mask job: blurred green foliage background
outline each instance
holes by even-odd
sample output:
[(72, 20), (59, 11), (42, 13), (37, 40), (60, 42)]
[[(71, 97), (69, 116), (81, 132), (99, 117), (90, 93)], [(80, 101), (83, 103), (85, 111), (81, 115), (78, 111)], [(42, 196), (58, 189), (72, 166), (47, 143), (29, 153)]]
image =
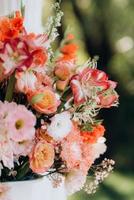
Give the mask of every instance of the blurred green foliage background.
[[(112, 79), (118, 82), (118, 90), (120, 97), (120, 103), (119, 107), (101, 111), (100, 117), (104, 118), (104, 123), (107, 128), (106, 134), (108, 149), (104, 157), (113, 158), (116, 162), (115, 172), (102, 184), (95, 195), (89, 196), (82, 191), (69, 198), (72, 200), (125, 200), (134, 200), (134, 104), (134, 31), (134, 0), (62, 0), (61, 6), (64, 13), (64, 17), (62, 20), (62, 26), (60, 29), (61, 39), (66, 28), (70, 29), (70, 32), (75, 34), (78, 43), (80, 47), (79, 50), (79, 63), (85, 62), (90, 55), (92, 57), (98, 54), (100, 58), (98, 64), (98, 68), (106, 71)], [(47, 16), (51, 14), (49, 9), (54, 1), (55, 0), (44, 0), (43, 15), (43, 24), (45, 25)]]

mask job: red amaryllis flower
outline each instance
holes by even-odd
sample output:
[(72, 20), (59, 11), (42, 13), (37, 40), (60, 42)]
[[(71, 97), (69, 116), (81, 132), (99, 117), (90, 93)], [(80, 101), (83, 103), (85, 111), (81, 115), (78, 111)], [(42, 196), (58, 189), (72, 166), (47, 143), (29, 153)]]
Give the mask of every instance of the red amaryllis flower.
[(98, 96), (101, 94), (103, 94), (103, 92), (111, 88), (112, 88), (113, 91), (116, 86), (116, 83), (112, 81), (108, 80), (106, 73), (100, 70), (88, 68), (85, 68), (82, 72), (78, 74), (73, 77), (70, 83), (72, 91), (74, 96), (74, 100), (75, 104), (80, 104), (85, 102), (87, 98), (92, 98), (92, 91), (94, 90), (97, 96), (96, 102), (97, 101), (99, 101)]
[(26, 66), (24, 67), (29, 67), (31, 65), (32, 61), (30, 53), (28, 49), (28, 48), (27, 44), (20, 39), (18, 38), (14, 38), (16, 39), (7, 40), (4, 44), (3, 42), (3, 46), (0, 50), (0, 62), (1, 66), (4, 70), (4, 74), (6, 75), (12, 73), (16, 68), (20, 69), (19, 68)]
[(104, 91), (103, 93), (99, 95), (99, 105), (104, 108), (108, 108), (115, 104), (116, 105), (118, 101), (119, 96), (115, 90), (111, 89)]
[(23, 37), (19, 38), (16, 38), (5, 41), (7, 42), (2, 43), (0, 51), (0, 63), (2, 71), (2, 75), (6, 76), (9, 75), (16, 69), (19, 71), (23, 71), (23, 70), (28, 68), (32, 66), (32, 67), (43, 66), (44, 64), (47, 60), (47, 56), (46, 49), (37, 47), (36, 46), (32, 49), (29, 45), (24, 39), (23, 41)]

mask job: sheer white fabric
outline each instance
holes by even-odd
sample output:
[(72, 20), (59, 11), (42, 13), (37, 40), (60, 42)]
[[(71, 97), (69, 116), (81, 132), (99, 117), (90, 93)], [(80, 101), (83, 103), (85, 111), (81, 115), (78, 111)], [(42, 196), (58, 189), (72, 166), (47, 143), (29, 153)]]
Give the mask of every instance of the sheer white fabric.
[(9, 14), (14, 11), (19, 9), (20, 7), (21, 1), (19, 0), (0, 0), (0, 16), (8, 15)]
[(41, 20), (42, 14), (42, 0), (27, 0), (27, 2), (25, 4), (25, 24), (26, 30), (30, 32), (41, 33), (42, 31), (42, 25), (41, 21), (43, 20)]
[[(41, 181), (35, 181), (31, 184), (27, 182), (17, 183), (10, 183), (11, 188), (11, 195), (13, 198), (13, 200), (22, 200), (26, 199), (33, 200), (55, 200), (53, 199), (62, 200), (66, 200), (66, 197), (63, 184), (61, 188), (55, 189), (53, 188), (51, 183), (48, 182), (47, 178), (43, 178), (45, 179)], [(41, 17), (42, 15), (42, 0), (23, 0), (23, 4), (25, 4), (25, 26), (27, 31), (30, 32), (41, 33), (42, 31)], [(21, 0), (0, 0), (0, 16), (3, 16), (8, 15), (14, 11), (19, 10), (21, 5)], [(42, 189), (41, 190), (37, 190), (37, 194), (36, 192), (36, 188)], [(27, 195), (29, 195), (29, 199), (28, 197)]]
[[(42, 28), (41, 18), (42, 16), (42, 0), (22, 0), (23, 5), (25, 5), (25, 26), (27, 31), (30, 32), (41, 33), (43, 29)], [(4, 16), (9, 14), (13, 12), (13, 11), (20, 10), (21, 2), (21, 0), (0, 0), (0, 16)]]

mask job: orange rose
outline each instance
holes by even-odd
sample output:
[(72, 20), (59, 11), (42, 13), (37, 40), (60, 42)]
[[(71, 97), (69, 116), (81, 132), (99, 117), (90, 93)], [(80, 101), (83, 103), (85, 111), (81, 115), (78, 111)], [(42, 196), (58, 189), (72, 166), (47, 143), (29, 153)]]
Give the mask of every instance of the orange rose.
[(30, 162), (30, 168), (31, 168), (33, 172), (38, 173), (43, 173), (45, 172), (53, 165), (54, 161), (55, 154), (54, 152), (54, 148), (52, 144), (51, 146), (51, 144), (44, 141), (40, 141), (34, 146), (33, 150), (29, 156)]
[(59, 101), (57, 99), (55, 94), (51, 89), (47, 88), (45, 88), (38, 90), (29, 92), (27, 96), (30, 103), (35, 110), (41, 113), (47, 114), (51, 114), (56, 112), (57, 110), (58, 105), (59, 107)]

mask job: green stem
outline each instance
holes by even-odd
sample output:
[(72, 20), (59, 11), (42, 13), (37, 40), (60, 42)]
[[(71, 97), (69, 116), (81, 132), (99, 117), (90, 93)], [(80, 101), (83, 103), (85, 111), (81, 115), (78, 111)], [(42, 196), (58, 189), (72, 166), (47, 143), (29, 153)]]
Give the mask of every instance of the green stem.
[(15, 80), (15, 73), (10, 77), (9, 81), (6, 93), (5, 98), (6, 101), (11, 102), (13, 98), (13, 94), (15, 85), (16, 78)]
[(30, 170), (29, 166), (29, 162), (27, 160), (21, 167), (18, 171), (17, 174), (16, 179), (19, 180), (23, 179), (29, 171)]
[(21, 6), (20, 10), (21, 8), (21, 13), (24, 18), (25, 15), (25, 5), (23, 5), (23, 1), (21, 0)]

